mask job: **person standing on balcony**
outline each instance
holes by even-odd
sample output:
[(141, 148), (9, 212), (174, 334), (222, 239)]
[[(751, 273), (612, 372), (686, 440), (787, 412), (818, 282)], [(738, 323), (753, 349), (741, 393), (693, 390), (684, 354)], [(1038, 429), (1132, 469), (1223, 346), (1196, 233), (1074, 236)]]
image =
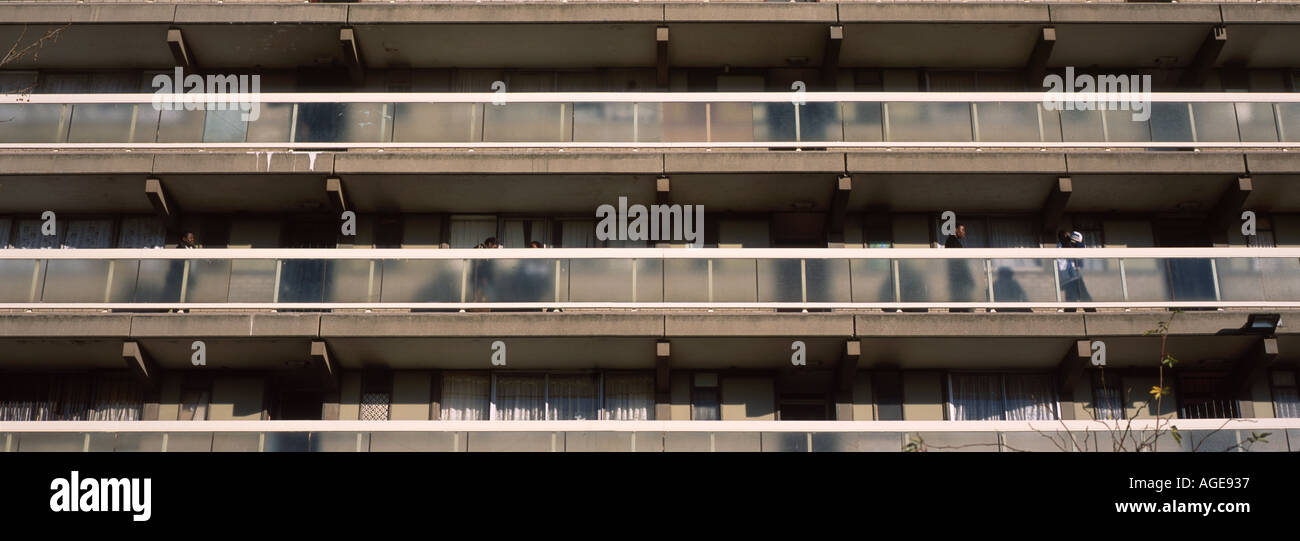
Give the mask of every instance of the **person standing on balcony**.
[[(1091, 302), (1092, 300), (1084, 282), (1081, 271), (1082, 263), (1080, 259), (1057, 259), (1057, 266), (1062, 290), (1065, 302)], [(1083, 235), (1076, 230), (1066, 235), (1062, 233), (1058, 242), (1057, 248), (1084, 248)], [(1076, 308), (1066, 308), (1064, 312), (1075, 312)], [(1085, 312), (1095, 312), (1096, 308), (1085, 308)]]
[(187, 231), (181, 236), (179, 244), (175, 248), (182, 249), (196, 249), (201, 247), (196, 241), (195, 234), (191, 231)]
[[(974, 281), (968, 260), (960, 259), (949, 259), (949, 279), (950, 301), (955, 302), (971, 302), (971, 293), (974, 287)], [(947, 238), (944, 245), (945, 248), (965, 248), (966, 229), (964, 224), (958, 222), (954, 233)], [(956, 308), (948, 310), (952, 312), (973, 312), (971, 308)]]

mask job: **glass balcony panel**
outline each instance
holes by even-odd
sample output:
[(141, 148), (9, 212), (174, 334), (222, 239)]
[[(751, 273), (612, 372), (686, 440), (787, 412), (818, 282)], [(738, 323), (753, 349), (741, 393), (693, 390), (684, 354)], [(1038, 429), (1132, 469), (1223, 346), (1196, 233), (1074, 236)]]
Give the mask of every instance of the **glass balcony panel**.
[(708, 116), (709, 120), (707, 138), (708, 142), (748, 142), (755, 141), (756, 113), (753, 109), (762, 107), (767, 104), (739, 103), (708, 103)]
[(1264, 299), (1271, 301), (1300, 301), (1300, 259), (1292, 258), (1259, 258), (1263, 280)]
[(1254, 301), (1265, 300), (1260, 260), (1255, 258), (1219, 258), (1214, 260), (1217, 273), (1220, 292), (1222, 301)]
[(325, 260), (315, 260), (287, 259), (280, 261), (280, 276), (278, 296), (278, 302), (322, 302), (324, 295), (324, 284)]
[(257, 119), (247, 122), (246, 142), (271, 142), (282, 143), (291, 141), (291, 133), (293, 126), (294, 103), (263, 103), (258, 106)]
[(483, 141), (492, 142), (563, 142), (572, 140), (572, 128), (571, 123), (572, 105), (567, 103), (509, 103), (502, 105), (485, 105)]
[(1038, 103), (1003, 102), (975, 103), (977, 113), (979, 141), (1010, 142), (1036, 142), (1042, 140), (1039, 129)]
[(1056, 302), (1056, 288), (1054, 260), (1038, 259), (994, 259), (989, 261), (993, 279), (993, 293), (995, 302)]
[(851, 271), (848, 259), (807, 259), (805, 263), (807, 302), (848, 302), (852, 301), (851, 290)]
[(893, 102), (885, 104), (888, 112), (887, 136), (889, 141), (946, 142), (972, 142), (970, 103), (939, 103)]
[(215, 303), (228, 302), (231, 285), (231, 274), (232, 260), (189, 260), (189, 271), (184, 302), (197, 303)]
[(1235, 106), (1242, 142), (1277, 142), (1278, 138), (1276, 120), (1272, 104), (1268, 103), (1237, 103)]
[(845, 140), (853, 142), (884, 142), (881, 104), (877, 102), (855, 102), (842, 104), (844, 126), (843, 127)]
[(712, 263), (713, 302), (757, 302), (757, 271), (756, 260), (750, 259), (714, 259)]
[(797, 259), (761, 259), (757, 261), (758, 291), (757, 298), (759, 302), (803, 302), (803, 280), (801, 260)]
[(787, 142), (797, 140), (795, 116), (795, 107), (793, 103), (787, 102), (785, 103), (756, 103), (752, 105), (753, 123), (753, 128), (752, 132), (754, 141), (764, 141)]
[(210, 110), (206, 112), (203, 136), (203, 141), (221, 143), (232, 142), (245, 142), (249, 125), (243, 118), (246, 113), (236, 108), (225, 110)]
[(133, 301), (138, 278), (139, 260), (114, 260), (108, 285), (108, 293), (107, 302), (118, 303), (128, 303)]
[(911, 259), (899, 260), (899, 283), (902, 302), (988, 302), (988, 285), (984, 259), (923, 260)]
[(397, 103), (393, 132), (393, 140), (397, 142), (479, 142), (482, 138), (482, 104), (470, 103)]
[(1101, 112), (1093, 110), (1084, 111), (1074, 110), (1065, 110), (1058, 112), (1061, 118), (1063, 139), (1064, 142), (1102, 142), (1106, 141)]
[(1215, 301), (1215, 279), (1209, 259), (1169, 258), (1167, 259), (1133, 259), (1125, 260), (1125, 269), (1130, 301), (1148, 302), (1175, 301)]
[(668, 142), (703, 142), (708, 141), (708, 125), (707, 103), (662, 103), (663, 139)]
[(80, 260), (61, 259), (47, 261), (44, 291), (41, 297), (42, 302), (104, 302), (106, 298), (111, 260)]
[[(465, 260), (382, 260), (382, 279), (381, 302), (460, 302), (462, 298), (462, 283), (464, 276)], [(467, 296), (466, 300), (473, 300)]]
[(136, 116), (136, 106), (132, 104), (100, 104), (82, 103), (73, 106), (72, 119), (68, 135), (68, 143), (120, 143), (131, 142), (132, 124)]
[(1062, 142), (1062, 136), (1061, 115), (1059, 111), (1052, 110), (1050, 111), (1043, 107), (1040, 102), (1037, 107), (1043, 126), (1043, 141), (1048, 142)]
[(1140, 302), (1155, 302), (1172, 300), (1172, 294), (1169, 288), (1168, 273), (1163, 259), (1137, 258), (1123, 259), (1124, 273), (1128, 294), (1127, 301)]
[(0, 104), (0, 123), (3, 127), (0, 131), (0, 143), (56, 143), (63, 142), (67, 127), (65, 113), (70, 107), (60, 104), (27, 104)]
[(574, 140), (581, 142), (636, 142), (640, 125), (638, 114), (639, 104), (631, 103), (574, 103)]
[(1283, 103), (1277, 105), (1278, 112), (1282, 129), (1282, 135), (1281, 140), (1285, 142), (1300, 142), (1300, 103)]
[(852, 286), (852, 302), (896, 302), (892, 261), (887, 259), (852, 259), (850, 263)]
[(664, 302), (704, 302), (709, 301), (708, 281), (708, 260), (702, 259), (664, 259), (663, 263), (664, 273)]
[(0, 260), (0, 302), (31, 302), (32, 284), (33, 280), (37, 277), (38, 261), (34, 260)]
[(1124, 300), (1123, 280), (1118, 259), (1073, 259), (1073, 269), (1070, 268), (1070, 260), (1058, 259), (1053, 261), (1056, 267), (1061, 290), (1061, 302), (1119, 302)]
[(380, 282), (382, 270), (380, 262), (375, 260), (347, 259), (325, 261), (323, 300), (327, 302), (373, 302), (379, 300)]
[(1110, 110), (1102, 111), (1106, 120), (1107, 140), (1113, 142), (1151, 142), (1151, 130), (1149, 120), (1135, 120), (1134, 115), (1141, 116), (1133, 110)]
[(173, 106), (179, 110), (161, 110), (160, 115), (157, 142), (164, 143), (194, 143), (202, 141), (206, 111), (200, 110), (187, 111), (182, 109), (182, 105), (177, 104)]
[(641, 279), (659, 280), (659, 276), (633, 277), (634, 270), (639, 271), (636, 260), (626, 259), (573, 259), (569, 261), (570, 275), (570, 291), (569, 300), (573, 302), (632, 302), (635, 296), (634, 287), (638, 287)]
[(472, 299), (466, 300), (472, 302), (556, 302), (556, 277), (558, 270), (557, 260), (549, 259), (497, 259), (471, 261)]
[(637, 263), (636, 302), (665, 302), (664, 289), (664, 264), (662, 259), (638, 259)]
[(1192, 108), (1196, 139), (1197, 142), (1234, 142), (1239, 141), (1236, 116), (1232, 103), (1193, 103)]
[(231, 273), (228, 296), (229, 302), (273, 302), (275, 298), (275, 283), (278, 260), (240, 260), (231, 260)]
[(390, 140), (392, 128), (392, 105), (384, 103), (298, 103), (298, 114), (294, 137), (296, 142), (385, 142)]
[(1194, 141), (1192, 126), (1191, 109), (1187, 103), (1156, 102), (1151, 104), (1151, 116), (1150, 121), (1152, 140), (1160, 142), (1189, 142)]
[(799, 107), (799, 117), (800, 141), (811, 142), (838, 142), (844, 140), (843, 130), (839, 104), (827, 102), (810, 102)]
[(151, 303), (180, 302), (181, 286), (185, 272), (185, 261), (177, 259), (146, 259), (139, 262), (139, 274), (135, 294), (134, 301), (140, 303)]

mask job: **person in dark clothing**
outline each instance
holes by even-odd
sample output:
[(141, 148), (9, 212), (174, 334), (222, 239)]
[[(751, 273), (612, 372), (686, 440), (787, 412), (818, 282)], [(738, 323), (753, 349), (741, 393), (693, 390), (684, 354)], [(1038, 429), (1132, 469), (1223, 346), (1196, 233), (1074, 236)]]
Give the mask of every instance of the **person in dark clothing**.
[[(1082, 261), (1078, 259), (1057, 259), (1057, 266), (1063, 295), (1065, 302), (1091, 302), (1092, 300), (1082, 277)], [(1074, 231), (1066, 235), (1063, 231), (1057, 245), (1061, 248), (1085, 248), (1081, 232)], [(1095, 312), (1096, 308), (1085, 308), (1085, 312)], [(1076, 308), (1066, 308), (1065, 312), (1075, 312)]]
[[(949, 279), (950, 301), (955, 302), (970, 302), (972, 292), (974, 288), (974, 280), (970, 270), (969, 260), (959, 259), (949, 259)], [(958, 223), (953, 235), (949, 235), (944, 244), (944, 248), (965, 248), (966, 229), (964, 224)], [(973, 312), (971, 308), (952, 308), (949, 312)]]
[(181, 236), (179, 244), (175, 247), (181, 249), (196, 249), (201, 247), (196, 241), (195, 234), (191, 231), (187, 231)]

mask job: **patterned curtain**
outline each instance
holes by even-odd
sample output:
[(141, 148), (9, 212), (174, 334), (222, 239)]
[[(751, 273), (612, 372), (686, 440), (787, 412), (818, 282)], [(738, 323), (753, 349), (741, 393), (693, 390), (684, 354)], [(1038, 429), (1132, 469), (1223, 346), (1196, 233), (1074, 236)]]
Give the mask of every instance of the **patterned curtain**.
[(554, 420), (593, 420), (598, 419), (597, 410), (597, 386), (595, 377), (588, 375), (554, 375), (549, 377), (547, 389), (548, 401), (547, 419)]
[(38, 219), (27, 219), (18, 221), (17, 233), (14, 239), (13, 247), (26, 249), (49, 248), (59, 248), (59, 240), (66, 229), (64, 222), (56, 221), (56, 236), (42, 236), (41, 228), (44, 222)]
[(652, 420), (654, 411), (654, 379), (652, 374), (606, 374), (605, 379), (604, 410), (604, 420)]
[(1094, 416), (1099, 420), (1122, 420), (1124, 416), (1124, 409), (1121, 388), (1118, 381), (1113, 381), (1102, 387), (1099, 382), (1095, 382), (1094, 393), (1095, 406)]
[(94, 387), (92, 403), (92, 409), (89, 413), (88, 420), (105, 421), (133, 421), (141, 419), (143, 400), (143, 393), (137, 381), (126, 373), (110, 376), (97, 378)]
[(950, 375), (953, 420), (1004, 420), (1004, 410), (1000, 375), (961, 374)]
[(365, 421), (382, 421), (389, 420), (390, 416), (390, 394), (385, 392), (369, 392), (363, 394), (361, 399), (359, 419)]
[(1054, 377), (1047, 375), (1013, 375), (1005, 375), (1006, 402), (1007, 420), (1057, 420)]
[(490, 394), (491, 387), (490, 376), (477, 374), (457, 374), (445, 372), (442, 377), (440, 419), (453, 421), (484, 420), (489, 420)]
[(0, 249), (3, 249), (11, 247), (10, 241), (12, 220), (7, 218), (0, 218)]
[(122, 220), (117, 243), (117, 248), (165, 248), (165, 229), (161, 220), (156, 217), (148, 216), (127, 217)]
[(112, 248), (112, 240), (113, 220), (108, 219), (100, 220), (72, 220), (68, 226), (62, 246), (64, 248), (78, 248), (82, 249), (103, 248)]
[(545, 418), (545, 397), (546, 389), (545, 376), (500, 376), (496, 377), (495, 420), (541, 420)]

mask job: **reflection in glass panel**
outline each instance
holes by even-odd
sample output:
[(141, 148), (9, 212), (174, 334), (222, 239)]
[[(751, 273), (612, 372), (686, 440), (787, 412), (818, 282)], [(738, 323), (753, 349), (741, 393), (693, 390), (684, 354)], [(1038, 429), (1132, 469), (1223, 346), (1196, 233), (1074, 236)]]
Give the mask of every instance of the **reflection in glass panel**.
[(894, 102), (886, 104), (888, 120), (888, 141), (967, 142), (972, 141), (972, 126), (969, 103), (939, 103)]
[(202, 110), (187, 111), (183, 110), (162, 110), (160, 114), (157, 141), (161, 143), (193, 143), (202, 141), (204, 129), (204, 120), (206, 112)]
[(1103, 112), (1106, 121), (1107, 141), (1116, 142), (1147, 142), (1151, 140), (1151, 132), (1148, 120), (1134, 120), (1135, 112), (1127, 110), (1107, 110)]
[(664, 269), (664, 301), (669, 302), (702, 302), (709, 301), (708, 280), (708, 260), (702, 259), (664, 259), (663, 263)]
[(110, 260), (47, 260), (44, 291), (40, 299), (44, 302), (104, 302), (109, 276)]
[(796, 259), (757, 259), (758, 291), (758, 302), (803, 302), (803, 287), (802, 260)]
[(1232, 103), (1193, 103), (1192, 112), (1197, 142), (1234, 142), (1239, 140), (1235, 111)]
[[(628, 259), (574, 259), (569, 261), (570, 271), (570, 289), (569, 300), (573, 302), (633, 302), (634, 284), (633, 274), (636, 261)], [(659, 276), (637, 277), (638, 281), (642, 279), (659, 279)]]
[(974, 104), (977, 115), (979, 141), (1014, 142), (1042, 141), (1039, 131), (1038, 103), (1008, 102), (987, 102)]
[(756, 114), (755, 109), (763, 104), (739, 103), (709, 103), (708, 108), (707, 142), (747, 142), (755, 140)]
[(637, 142), (637, 132), (640, 127), (637, 115), (638, 103), (587, 103), (574, 103), (574, 140), (582, 142)]
[(842, 103), (844, 118), (844, 136), (846, 141), (857, 142), (879, 142), (884, 140), (882, 123), (881, 104), (877, 102), (857, 102), (855, 103)]
[(798, 107), (799, 121), (799, 140), (815, 142), (836, 142), (844, 140), (839, 104), (831, 102), (810, 102)]
[(379, 294), (380, 262), (374, 260), (341, 259), (325, 261), (324, 302), (370, 302), (378, 300)]
[(1056, 285), (1052, 260), (1028, 259), (994, 259), (990, 261), (993, 280), (992, 288), (994, 301), (999, 302), (1056, 302)]
[(758, 141), (776, 141), (787, 142), (796, 140), (795, 107), (793, 103), (755, 103), (752, 108), (753, 120), (753, 140)]
[(458, 302), (462, 300), (462, 281), (465, 262), (461, 260), (382, 260), (382, 279), (381, 302)]
[(32, 283), (38, 268), (38, 260), (0, 260), (0, 302), (26, 302), (31, 301)]
[(1059, 259), (1055, 262), (1061, 285), (1061, 300), (1067, 302), (1077, 301), (1084, 302), (1119, 302), (1124, 300), (1123, 283), (1118, 259), (1083, 259), (1065, 260)]
[(1162, 142), (1174, 142), (1193, 141), (1191, 114), (1191, 107), (1186, 103), (1155, 102), (1151, 104), (1151, 116), (1150, 121), (1152, 140)]
[(1278, 141), (1273, 105), (1269, 103), (1236, 103), (1235, 108), (1239, 125), (1241, 140), (1245, 142), (1274, 142)]
[(211, 110), (206, 112), (203, 138), (204, 142), (245, 142), (248, 125), (243, 119), (244, 112), (236, 108), (231, 110)]
[(248, 123), (246, 137), (246, 142), (289, 142), (291, 129), (293, 123), (292, 118), (295, 104), (287, 103), (261, 103), (256, 120), (250, 119)]
[(1128, 296), (1126, 300), (1138, 302), (1167, 301), (1172, 300), (1167, 277), (1167, 271), (1164, 265), (1164, 260), (1144, 258), (1123, 259), (1123, 266)]
[(1100, 111), (1081, 111), (1077, 110), (1071, 111), (1067, 110), (1058, 112), (1061, 120), (1063, 138), (1064, 142), (1105, 142), (1105, 137)]
[(572, 140), (570, 118), (572, 105), (567, 103), (508, 103), (503, 105), (485, 105), (483, 140), (491, 142), (560, 142)]
[(0, 104), (0, 122), (4, 122), (5, 128), (0, 130), (0, 143), (61, 143), (68, 126), (65, 120), (65, 110), (69, 107), (61, 104)]
[(899, 260), (899, 283), (902, 302), (988, 302), (988, 283), (983, 259), (915, 260)]
[(1273, 301), (1300, 301), (1300, 260), (1293, 258), (1259, 258), (1263, 280), (1264, 298)]
[(892, 261), (887, 259), (854, 259), (850, 261), (852, 277), (852, 302), (897, 302)]
[(189, 260), (189, 267), (184, 302), (199, 303), (206, 303), (227, 302), (229, 297), (231, 264), (232, 260)]
[(325, 262), (320, 260), (287, 259), (280, 261), (281, 273), (279, 284), (278, 302), (320, 302), (323, 297), (323, 289)]
[(756, 302), (757, 291), (757, 278), (756, 261), (751, 259), (714, 259), (712, 263), (712, 274), (713, 302)]
[(1215, 262), (1215, 269), (1218, 274), (1218, 280), (1222, 301), (1238, 301), (1265, 300), (1263, 286), (1263, 278), (1260, 271), (1260, 260), (1253, 258), (1217, 258)]
[(1295, 142), (1300, 141), (1300, 103), (1281, 103), (1277, 105), (1282, 132), (1281, 140), (1287, 142)]
[(1216, 300), (1216, 283), (1211, 260), (1206, 259), (1171, 258), (1164, 260), (1174, 301), (1209, 301)]
[(85, 103), (73, 105), (72, 120), (68, 135), (68, 143), (117, 143), (128, 142), (131, 132), (132, 122), (136, 115), (135, 106), (131, 104), (96, 104)]
[(556, 284), (557, 260), (549, 259), (484, 259), (470, 261), (471, 297), (468, 302), (550, 302), (556, 300)]
[(702, 142), (707, 141), (707, 130), (708, 108), (706, 103), (662, 103), (663, 137), (666, 142)]
[(478, 142), (482, 134), (481, 119), (483, 105), (471, 103), (397, 103), (393, 132), (393, 140), (397, 142)]
[(184, 275), (186, 264), (185, 260), (161, 259), (149, 259), (140, 261), (139, 274), (134, 301), (140, 303), (152, 303), (175, 302), (180, 301), (182, 279)]
[(231, 276), (228, 296), (229, 302), (270, 302), (274, 301), (276, 272), (279, 262), (275, 260), (249, 260), (242, 259), (231, 261)]
[(807, 259), (805, 265), (807, 302), (851, 302), (851, 285), (849, 260), (843, 259)]

